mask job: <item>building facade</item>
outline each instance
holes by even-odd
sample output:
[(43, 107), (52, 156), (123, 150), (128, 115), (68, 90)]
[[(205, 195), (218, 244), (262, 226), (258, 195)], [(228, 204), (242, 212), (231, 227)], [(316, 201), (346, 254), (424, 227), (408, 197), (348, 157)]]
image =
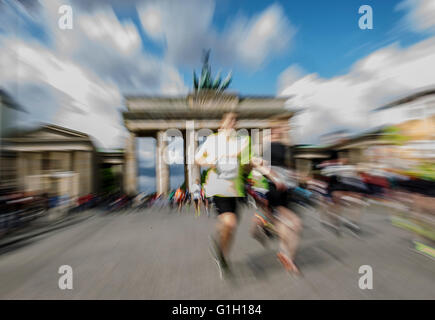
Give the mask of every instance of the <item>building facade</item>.
[(11, 189), (33, 193), (45, 193), (55, 196), (67, 196), (71, 198), (76, 198), (96, 191), (98, 186), (97, 179), (97, 168), (95, 148), (89, 136), (83, 133), (53, 125), (45, 125), (36, 129), (24, 132), (17, 132), (7, 137), (2, 139), (1, 189)]

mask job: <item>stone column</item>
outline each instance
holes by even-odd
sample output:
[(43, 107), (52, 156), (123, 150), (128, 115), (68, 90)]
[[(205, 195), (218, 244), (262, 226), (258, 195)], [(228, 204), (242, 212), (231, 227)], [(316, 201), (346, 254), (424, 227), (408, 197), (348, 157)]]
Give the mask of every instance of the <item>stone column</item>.
[(251, 150), (252, 154), (258, 157), (261, 157), (263, 153), (262, 146), (262, 133), (260, 129), (252, 129), (251, 132)]
[(164, 131), (158, 131), (156, 138), (156, 166), (155, 164), (156, 172), (156, 187), (157, 193), (162, 193), (167, 194), (169, 190), (170, 183), (169, 182), (169, 166), (166, 160), (166, 155), (165, 155), (167, 144), (166, 136)]
[(27, 174), (27, 169), (26, 171), (27, 163), (25, 153), (20, 151), (21, 152), (17, 152), (17, 160), (16, 158), (17, 164), (17, 183), (19, 190), (24, 190), (25, 188), (25, 178)]
[(271, 142), (271, 129), (268, 128), (266, 129), (261, 130), (261, 137), (260, 141), (261, 145), (261, 149), (262, 156), (261, 154), (262, 159), (269, 163), (271, 162), (271, 148), (270, 150)]
[[(78, 185), (76, 185), (76, 180), (75, 176), (72, 176), (70, 180), (70, 188), (71, 194), (70, 192), (70, 197), (75, 201), (78, 195)], [(74, 172), (74, 162), (75, 158), (74, 155), (74, 151), (69, 151), (68, 155), (69, 159), (69, 165), (68, 171), (73, 172)]]
[(194, 163), (194, 159), (198, 144), (195, 135), (194, 125), (194, 121), (187, 121), (186, 125), (185, 146), (186, 163), (187, 169), (186, 186), (191, 190), (194, 183), (195, 183), (196, 179), (200, 179), (200, 167)]
[(125, 154), (125, 163), (123, 183), (124, 187), (124, 192), (129, 195), (133, 195), (137, 193), (137, 170), (136, 147), (136, 142), (135, 140), (136, 136), (134, 133), (130, 133), (126, 143)]
[(92, 157), (91, 152), (87, 151), (77, 151), (74, 153), (73, 166), (73, 171), (78, 174), (79, 191), (78, 194), (79, 197), (88, 194), (92, 192)]
[(185, 186), (187, 189), (189, 181), (188, 178), (188, 173), (187, 156), (187, 151), (186, 144), (187, 146), (186, 137), (186, 131), (183, 131), (183, 158), (184, 170)]

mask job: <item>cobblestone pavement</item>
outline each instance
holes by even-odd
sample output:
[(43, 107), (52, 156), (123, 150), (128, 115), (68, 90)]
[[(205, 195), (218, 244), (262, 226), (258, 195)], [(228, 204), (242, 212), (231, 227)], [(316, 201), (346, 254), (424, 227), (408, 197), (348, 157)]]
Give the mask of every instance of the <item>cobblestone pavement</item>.
[[(192, 212), (175, 213), (166, 208), (141, 210), (110, 214), (98, 213), (82, 222), (29, 239), (0, 255), (0, 299), (7, 299), (345, 299), (435, 299), (435, 261), (411, 250), (412, 233), (391, 226), (388, 211), (379, 207), (370, 207), (364, 215), (363, 232), (359, 239), (346, 232), (340, 239), (324, 228), (309, 214), (303, 215), (305, 229), (297, 261), (303, 273), (302, 278), (293, 278), (286, 274), (275, 258), (276, 243), (272, 243), (271, 249), (265, 249), (248, 235), (252, 214), (248, 209), (244, 209), (230, 259), (236, 276), (233, 281), (219, 279), (217, 269), (209, 254), (208, 239), (216, 221), (214, 217), (209, 218), (203, 213), (201, 217), (195, 218)], [(58, 286), (58, 270), (61, 265), (70, 265), (73, 269), (73, 290), (60, 290)], [(360, 265), (370, 265), (373, 269), (373, 290), (362, 290), (358, 288), (359, 270)]]

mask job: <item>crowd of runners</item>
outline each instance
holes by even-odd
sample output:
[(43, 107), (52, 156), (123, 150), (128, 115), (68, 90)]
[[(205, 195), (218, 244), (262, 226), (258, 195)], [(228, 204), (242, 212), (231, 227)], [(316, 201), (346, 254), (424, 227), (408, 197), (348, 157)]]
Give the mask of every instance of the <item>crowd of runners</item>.
[(210, 237), (210, 251), (222, 278), (232, 275), (229, 257), (233, 240), (239, 224), (242, 207), (252, 214), (251, 227), (251, 235), (264, 246), (268, 247), (271, 239), (279, 241), (276, 256), (287, 272), (296, 275), (301, 274), (295, 260), (303, 227), (304, 215), (310, 215), (318, 220), (321, 226), (339, 236), (346, 230), (358, 237), (361, 231), (365, 208), (373, 204), (389, 205), (409, 214), (417, 213), (428, 231), (425, 236), (434, 242), (435, 180), (424, 176), (412, 175), (387, 166), (350, 164), (349, 159), (338, 153), (326, 161), (316, 164), (310, 175), (302, 174), (289, 165), (290, 149), (287, 144), (288, 126), (288, 118), (270, 120), (270, 144), (264, 154), (271, 155), (267, 160), (260, 157), (253, 152), (249, 135), (237, 134), (237, 114), (228, 112), (223, 117), (219, 131), (207, 137), (199, 147), (195, 155), (195, 163), (206, 171), (201, 180), (196, 178), (190, 189), (181, 186), (168, 194), (138, 195), (133, 201), (133, 207), (171, 207), (170, 212), (181, 214), (188, 213), (197, 218), (203, 213), (209, 218), (216, 217), (217, 221), (215, 230)]
[[(251, 231), (253, 237), (266, 246), (269, 238), (276, 238), (279, 242), (277, 257), (287, 272), (297, 275), (301, 273), (295, 261), (303, 226), (301, 213), (311, 212), (325, 226), (340, 236), (343, 230), (348, 230), (357, 236), (361, 231), (362, 219), (366, 208), (374, 203), (399, 208), (409, 216), (414, 212), (418, 217), (418, 222), (424, 231), (423, 236), (430, 241), (434, 241), (435, 181), (423, 175), (411, 175), (400, 170), (386, 166), (372, 165), (351, 165), (346, 157), (337, 154), (329, 160), (317, 165), (312, 175), (304, 175), (289, 167), (289, 149), (287, 144), (288, 126), (287, 119), (276, 119), (270, 122), (271, 132), (269, 150), (264, 153), (271, 156), (266, 160), (259, 157), (252, 152), (249, 136), (236, 135), (236, 113), (228, 113), (223, 118), (219, 132), (210, 135), (200, 147), (195, 158), (197, 164), (209, 169), (201, 187), (197, 181), (197, 190), (205, 191), (205, 195), (199, 199), (212, 199), (217, 215), (217, 223), (215, 232), (210, 238), (210, 249), (219, 269), (221, 277), (232, 274), (229, 262), (230, 248), (240, 220), (240, 205), (248, 205), (253, 216)], [(302, 206), (310, 210), (297, 210)]]
[(177, 212), (190, 211), (190, 208), (193, 207), (195, 217), (199, 217), (201, 214), (201, 208), (210, 218), (210, 203), (209, 199), (205, 196), (205, 192), (198, 178), (193, 185), (191, 191), (182, 189), (181, 187), (170, 193), (168, 200), (169, 205), (174, 208), (175, 207), (177, 208)]

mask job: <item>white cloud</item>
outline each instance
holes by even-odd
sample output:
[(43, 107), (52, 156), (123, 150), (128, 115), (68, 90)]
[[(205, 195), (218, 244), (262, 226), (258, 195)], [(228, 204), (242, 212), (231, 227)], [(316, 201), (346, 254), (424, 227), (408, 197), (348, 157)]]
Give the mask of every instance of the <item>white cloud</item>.
[(3, 42), (3, 45), (8, 48), (9, 52), (18, 59), (18, 80), (21, 81), (45, 82), (54, 88), (65, 93), (72, 98), (78, 109), (90, 107), (91, 99), (97, 97), (100, 99), (111, 99), (117, 92), (116, 88), (108, 86), (96, 77), (70, 61), (60, 58), (43, 47), (35, 43), (33, 44), (26, 43), (16, 39), (9, 39)]
[(0, 34), (0, 61), (2, 72), (0, 76), (0, 85), (10, 90), (29, 112), (27, 122), (38, 121), (50, 122), (88, 133), (94, 137), (99, 147), (124, 147), (126, 130), (122, 123), (120, 112), (123, 93), (156, 94), (160, 93), (169, 95), (185, 93), (187, 89), (181, 76), (175, 66), (160, 58), (155, 57), (143, 51), (139, 34), (132, 20), (119, 21), (109, 5), (93, 6), (90, 14), (79, 9), (87, 3), (81, 3), (80, 7), (74, 6), (74, 30), (62, 30), (57, 27), (59, 5), (68, 4), (68, 1), (53, 0), (40, 3), (36, 10), (32, 9), (32, 20), (41, 24), (50, 39), (47, 45), (42, 44), (35, 38), (30, 37), (24, 32), (28, 31), (26, 9), (16, 3), (1, 6), (0, 17), (23, 27), (16, 32), (10, 28), (3, 29), (4, 33)]
[[(21, 101), (34, 120), (37, 114), (48, 110), (39, 109), (44, 102), (35, 103), (33, 99), (34, 95), (25, 96), (30, 93), (27, 89), (21, 92), (20, 88), (30, 88), (43, 91), (54, 100), (50, 102), (54, 106), (45, 117), (39, 117), (40, 121), (50, 122), (90, 134), (95, 137), (99, 146), (114, 147), (119, 145), (121, 136), (126, 132), (119, 124), (119, 109), (122, 103), (122, 98), (116, 86), (104, 82), (90, 72), (69, 60), (63, 59), (39, 44), (27, 42), (17, 39), (7, 38), (0, 43), (9, 50), (3, 51), (1, 62), (1, 69), (7, 71), (0, 75), (0, 83), (7, 84), (12, 81), (16, 83), (8, 86), (18, 95), (17, 99)], [(13, 64), (17, 68), (10, 68)]]
[[(161, 93), (174, 95), (188, 92), (181, 76), (175, 66), (164, 59), (151, 55), (142, 49), (141, 41), (138, 30), (131, 20), (119, 21), (113, 10), (110, 6), (102, 6), (94, 9), (90, 13), (78, 11), (75, 15), (75, 26), (73, 32), (66, 33), (55, 26), (50, 27), (54, 44), (55, 50), (78, 63), (90, 69), (105, 81), (115, 83), (124, 94), (152, 94)], [(46, 11), (47, 19), (56, 21), (58, 14), (53, 8), (57, 6), (49, 6)]]
[(215, 5), (213, 0), (189, 0), (187, 1), (162, 1), (148, 2), (138, 9), (143, 28), (149, 37), (165, 46), (167, 59), (172, 62), (190, 65), (198, 63), (203, 49), (211, 48), (216, 60), (223, 64), (230, 65), (239, 63), (245, 67), (257, 69), (269, 58), (279, 53), (287, 47), (295, 31), (279, 5), (272, 5), (258, 15), (248, 19), (240, 15), (220, 33), (212, 24)]
[(146, 2), (143, 6), (138, 6), (138, 11), (144, 31), (152, 39), (156, 40), (165, 47), (165, 54), (168, 60), (174, 63), (186, 63), (190, 64), (197, 63), (201, 56), (202, 50), (210, 47), (214, 32), (210, 32), (210, 28), (214, 10), (214, 2), (211, 0), (196, 0), (178, 1), (163, 0), (159, 1)]
[(272, 5), (259, 15), (244, 23), (240, 21), (236, 22), (226, 35), (227, 39), (223, 45), (234, 46), (236, 53), (236, 57), (243, 63), (250, 66), (256, 66), (260, 65), (265, 61), (267, 57), (286, 48), (295, 31), (285, 16), (281, 7), (277, 5)]
[[(290, 106), (307, 108), (306, 112), (300, 116), (295, 116), (294, 123), (298, 129), (295, 137), (296, 143), (318, 143), (319, 135), (339, 129), (348, 129), (353, 132), (369, 129), (371, 124), (369, 111), (406, 94), (429, 87), (435, 87), (435, 74), (433, 70), (435, 66), (435, 36), (407, 48), (402, 48), (395, 44), (376, 51), (368, 56), (355, 63), (348, 74), (330, 79), (324, 79), (315, 74), (306, 75), (295, 81), (291, 79), (292, 83), (280, 92), (281, 95), (295, 95), (295, 98), (289, 101)], [(282, 75), (281, 82), (288, 76), (287, 70)]]
[(412, 29), (418, 32), (435, 31), (435, 0), (403, 0), (397, 7), (398, 10), (407, 10), (404, 23), (410, 25)]
[(286, 88), (291, 85), (295, 82), (303, 77), (306, 73), (301, 67), (295, 64), (290, 66), (281, 73), (278, 79), (278, 92), (282, 91)]
[(141, 41), (135, 25), (130, 21), (124, 22), (122, 25), (118, 20), (112, 11), (99, 11), (92, 15), (85, 15), (77, 17), (79, 25), (92, 41), (97, 41), (106, 43), (110, 47), (127, 54), (140, 48), (140, 43)]
[(155, 40), (161, 40), (164, 34), (163, 29), (164, 23), (163, 18), (163, 14), (159, 8), (153, 3), (148, 3), (142, 11), (141, 20), (143, 28), (150, 37)]
[(162, 74), (160, 86), (160, 90), (161, 94), (166, 95), (172, 95), (174, 96), (183, 94), (187, 94), (189, 88), (185, 85), (184, 80), (176, 68), (172, 66), (168, 65), (162, 65)]

